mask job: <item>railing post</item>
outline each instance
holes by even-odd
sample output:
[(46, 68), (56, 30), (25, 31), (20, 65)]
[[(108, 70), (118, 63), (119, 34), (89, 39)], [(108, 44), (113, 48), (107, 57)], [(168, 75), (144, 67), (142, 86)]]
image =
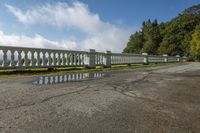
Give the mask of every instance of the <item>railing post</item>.
[(168, 55), (166, 54), (162, 55), (164, 56), (164, 62), (167, 63), (168, 61)]
[(88, 56), (88, 68), (96, 68), (95, 59), (95, 49), (89, 49)]
[(147, 65), (148, 63), (149, 65), (148, 54), (149, 53), (142, 53), (143, 56), (144, 54), (144, 62), (143, 63)]
[(104, 67), (106, 67), (110, 68), (111, 66), (111, 51), (106, 51), (105, 55), (104, 56), (104, 60), (103, 58), (104, 62)]
[(176, 55), (177, 61), (178, 62), (180, 62), (180, 55)]

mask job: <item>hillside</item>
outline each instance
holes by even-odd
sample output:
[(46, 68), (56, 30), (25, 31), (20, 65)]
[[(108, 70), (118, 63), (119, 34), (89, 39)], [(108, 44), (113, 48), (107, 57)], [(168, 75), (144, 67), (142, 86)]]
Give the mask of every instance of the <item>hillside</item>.
[(186, 9), (175, 18), (167, 22), (158, 23), (157, 20), (152, 21), (150, 20), (144, 21), (142, 25), (141, 31), (138, 31), (131, 35), (126, 47), (123, 51), (125, 53), (141, 53), (145, 52), (151, 54), (162, 54), (175, 55), (180, 54), (178, 55), (184, 56), (183, 55), (192, 57), (196, 59), (200, 59), (200, 3), (199, 5), (195, 5), (187, 9)]

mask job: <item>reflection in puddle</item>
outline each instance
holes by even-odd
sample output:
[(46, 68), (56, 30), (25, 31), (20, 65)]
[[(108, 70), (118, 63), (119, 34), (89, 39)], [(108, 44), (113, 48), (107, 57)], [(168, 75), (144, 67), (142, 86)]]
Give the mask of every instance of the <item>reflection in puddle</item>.
[(38, 85), (45, 85), (52, 84), (63, 83), (67, 82), (80, 81), (92, 79), (97, 79), (103, 77), (105, 77), (105, 73), (74, 73), (74, 74), (58, 75), (49, 76), (45, 76), (39, 77), (39, 79), (33, 82), (33, 84)]

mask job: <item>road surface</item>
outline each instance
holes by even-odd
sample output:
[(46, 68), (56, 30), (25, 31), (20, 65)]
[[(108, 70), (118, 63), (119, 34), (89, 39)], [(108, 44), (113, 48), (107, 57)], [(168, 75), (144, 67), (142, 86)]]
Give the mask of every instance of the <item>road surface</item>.
[(34, 77), (0, 78), (0, 133), (195, 133), (200, 132), (200, 63), (185, 63), (181, 64), (173, 64), (152, 68), (129, 69), (113, 71), (108, 72), (110, 76), (96, 80), (49, 85), (34, 85), (30, 83), (37, 78)]

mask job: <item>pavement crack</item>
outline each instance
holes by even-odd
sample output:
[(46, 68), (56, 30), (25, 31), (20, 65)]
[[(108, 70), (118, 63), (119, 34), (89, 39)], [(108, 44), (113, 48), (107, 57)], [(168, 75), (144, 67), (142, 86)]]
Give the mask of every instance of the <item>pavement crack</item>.
[(48, 101), (54, 98), (56, 98), (68, 95), (78, 93), (83, 91), (89, 88), (89, 85), (87, 86), (82, 89), (75, 91), (66, 93), (53, 96), (45, 98), (45, 99), (40, 102), (41, 103), (47, 102)]
[(23, 107), (27, 107), (32, 106), (38, 103), (32, 103), (30, 104), (24, 104), (16, 106), (9, 107), (3, 108), (0, 109), (0, 111), (9, 110), (15, 109)]
[(0, 108), (0, 111), (9, 110), (16, 109), (24, 107), (28, 107), (33, 106), (37, 104), (41, 104), (46, 102), (54, 98), (56, 98), (68, 95), (78, 93), (84, 91), (90, 87), (89, 85), (85, 87), (83, 87), (83, 88), (76, 91), (66, 93), (62, 94), (56, 95), (49, 97), (46, 98), (41, 101), (29, 104), (24, 104), (16, 106), (8, 107), (4, 108)]
[[(118, 84), (114, 83), (116, 84), (107, 84), (110, 85), (112, 88), (113, 86), (114, 91), (116, 91), (121, 92), (121, 93), (130, 91), (129, 86), (127, 83), (116, 83)], [(137, 83), (142, 82), (149, 77), (151, 73), (149, 73), (147, 74), (141, 78), (131, 82), (131, 84), (133, 84)]]
[(150, 76), (151, 73), (152, 75), (152, 72), (151, 72), (147, 74), (141, 78), (137, 80), (131, 82), (134, 83), (142, 82)]

